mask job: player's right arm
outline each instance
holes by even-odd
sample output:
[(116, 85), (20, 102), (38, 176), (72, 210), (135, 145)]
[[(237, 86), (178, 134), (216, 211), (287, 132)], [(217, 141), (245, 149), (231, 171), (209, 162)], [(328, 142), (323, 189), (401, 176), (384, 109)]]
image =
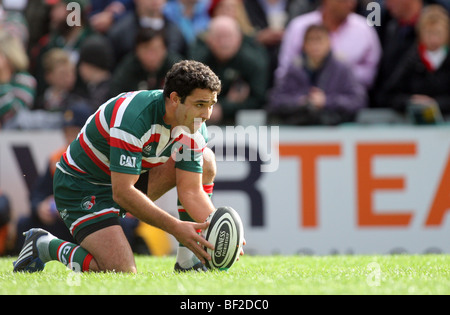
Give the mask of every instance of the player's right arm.
[(195, 231), (199, 229), (206, 229), (208, 223), (197, 223), (180, 221), (160, 208), (144, 194), (133, 186), (138, 179), (139, 175), (130, 174), (115, 172), (111, 172), (111, 181), (114, 201), (127, 211), (137, 218), (148, 224), (159, 228), (171, 234), (181, 243), (190, 249), (203, 263), (207, 260), (211, 260), (210, 255), (203, 249), (202, 245), (207, 247), (213, 249), (213, 245), (208, 242)]

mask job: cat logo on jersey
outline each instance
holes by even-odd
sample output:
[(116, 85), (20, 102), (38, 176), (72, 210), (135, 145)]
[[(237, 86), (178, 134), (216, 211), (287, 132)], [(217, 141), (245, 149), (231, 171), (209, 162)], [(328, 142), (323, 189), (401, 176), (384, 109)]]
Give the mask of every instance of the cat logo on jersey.
[(81, 208), (85, 210), (91, 210), (92, 208), (95, 204), (95, 196), (90, 196), (83, 198), (83, 199), (81, 203)]
[(121, 166), (132, 167), (134, 168), (136, 165), (136, 157), (134, 157), (126, 156), (122, 154), (120, 157), (119, 163)]

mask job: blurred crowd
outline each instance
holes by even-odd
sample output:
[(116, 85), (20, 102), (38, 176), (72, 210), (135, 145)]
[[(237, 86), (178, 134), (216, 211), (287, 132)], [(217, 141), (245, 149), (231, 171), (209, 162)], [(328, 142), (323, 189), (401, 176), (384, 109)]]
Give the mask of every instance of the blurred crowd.
[(182, 59), (196, 59), (209, 65), (219, 76), (223, 84), (223, 89), (209, 123), (221, 125), (236, 124), (237, 112), (258, 109), (264, 111), (268, 123), (299, 125), (334, 125), (351, 122), (390, 122), (395, 118), (400, 122), (421, 122), (443, 120), (450, 112), (448, 40), (450, 0), (126, 0), (2, 0), (0, 10), (0, 124), (2, 129), (56, 129), (62, 127), (64, 111), (73, 106), (83, 107), (92, 112), (108, 99), (120, 93), (133, 90), (163, 88), (165, 74), (172, 64)]
[[(450, 57), (448, 49), (450, 30), (449, 14), (450, 0), (134, 0), (0, 0), (0, 130), (19, 130), (62, 129), (68, 142), (77, 134), (86, 118), (108, 99), (126, 91), (163, 88), (165, 73), (180, 59), (194, 59), (209, 65), (220, 78), (223, 86), (209, 123), (217, 125), (236, 125), (238, 113), (263, 112), (266, 124), (291, 125), (337, 125), (345, 123), (433, 123), (445, 121), (450, 114)], [(47, 173), (40, 178), (31, 197), (32, 215), (24, 225), (53, 224), (51, 179), (54, 163), (50, 163)], [(2, 224), (8, 220), (9, 204), (0, 193), (0, 255), (2, 251)], [(58, 159), (61, 153), (56, 151), (53, 158)]]

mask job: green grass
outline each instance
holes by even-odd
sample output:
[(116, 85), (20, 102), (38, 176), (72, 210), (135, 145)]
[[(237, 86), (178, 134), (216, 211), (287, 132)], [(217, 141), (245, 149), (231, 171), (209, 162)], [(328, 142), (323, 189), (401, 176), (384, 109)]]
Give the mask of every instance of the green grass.
[(160, 257), (136, 256), (138, 274), (92, 273), (73, 273), (57, 262), (48, 263), (43, 272), (30, 274), (12, 272), (12, 262), (15, 258), (0, 258), (0, 294), (137, 294), (249, 295), (346, 294), (450, 294), (450, 255), (338, 256), (255, 256), (245, 255), (227, 272), (218, 272), (176, 274), (172, 272), (175, 261), (174, 257)]

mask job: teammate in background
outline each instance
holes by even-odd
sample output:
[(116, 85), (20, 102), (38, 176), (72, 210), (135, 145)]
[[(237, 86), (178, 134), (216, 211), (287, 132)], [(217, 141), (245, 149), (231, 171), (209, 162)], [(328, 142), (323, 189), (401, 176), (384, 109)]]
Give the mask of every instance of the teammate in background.
[[(56, 259), (75, 271), (99, 271), (136, 272), (136, 266), (131, 248), (119, 224), (118, 217), (127, 211), (139, 219), (172, 234), (180, 243), (175, 271), (205, 270), (203, 263), (211, 258), (201, 246), (214, 247), (197, 232), (209, 225), (204, 221), (215, 209), (202, 184), (211, 184), (215, 174), (215, 162), (213, 152), (206, 147), (207, 135), (205, 121), (209, 119), (221, 87), (220, 81), (210, 68), (197, 61), (181, 61), (173, 66), (166, 76), (164, 90), (140, 91), (123, 93), (103, 104), (88, 120), (75, 141), (71, 143), (58, 164), (54, 179), (54, 192), (57, 209), (78, 244), (71, 243), (58, 239), (44, 230), (32, 229), (27, 232), (24, 244), (17, 260), (13, 263), (15, 271), (33, 272), (42, 270), (46, 262)], [(176, 219), (153, 203), (175, 185), (185, 214)], [(144, 170), (149, 170), (147, 196), (138, 190), (134, 185)]]

